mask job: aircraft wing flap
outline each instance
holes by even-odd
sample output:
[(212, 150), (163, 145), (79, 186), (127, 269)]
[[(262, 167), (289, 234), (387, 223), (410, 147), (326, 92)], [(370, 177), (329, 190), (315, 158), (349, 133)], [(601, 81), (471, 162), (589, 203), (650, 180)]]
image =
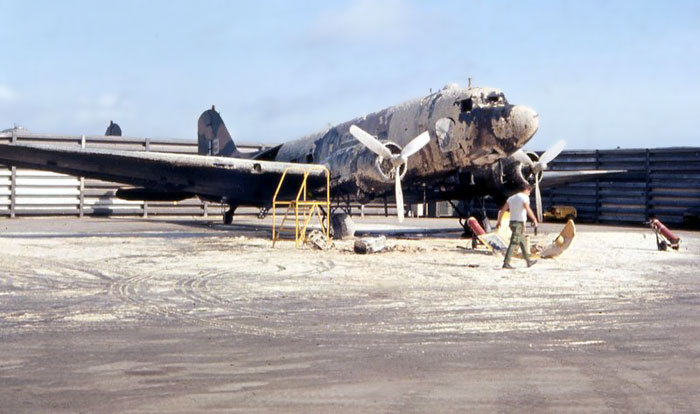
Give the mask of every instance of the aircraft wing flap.
[(0, 144), (0, 163), (22, 167), (44, 170), (138, 186), (214, 196), (259, 205), (270, 202), (280, 178), (285, 171), (290, 178), (298, 180), (307, 171), (312, 182), (317, 184), (325, 177), (323, 169), (319, 165), (286, 163), (282, 162), (196, 155), (78, 148), (24, 144)]

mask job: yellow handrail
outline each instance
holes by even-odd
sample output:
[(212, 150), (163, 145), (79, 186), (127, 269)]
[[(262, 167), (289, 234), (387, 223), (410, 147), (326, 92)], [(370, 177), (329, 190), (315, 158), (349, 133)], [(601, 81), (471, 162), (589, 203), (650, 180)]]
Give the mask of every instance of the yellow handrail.
[[(272, 235), (273, 247), (280, 236), (291, 209), (294, 208), (295, 222), (295, 241), (297, 249), (305, 240), (307, 227), (315, 211), (319, 216), (319, 222), (324, 233), (327, 238), (329, 237), (330, 225), (330, 173), (326, 166), (318, 165), (299, 165), (285, 168), (278, 184), (272, 200), (273, 216), (273, 222)], [(325, 201), (308, 200), (307, 196), (308, 190), (307, 182), (310, 172), (322, 169), (326, 178), (326, 194)], [(294, 200), (277, 200), (283, 184), (289, 171), (301, 171), (304, 177)], [(276, 224), (276, 209), (278, 205), (281, 206), (288, 206), (278, 231)], [(326, 221), (325, 226), (320, 215), (320, 206), (325, 204), (326, 212)], [(300, 227), (299, 212), (301, 206), (303, 215)]]

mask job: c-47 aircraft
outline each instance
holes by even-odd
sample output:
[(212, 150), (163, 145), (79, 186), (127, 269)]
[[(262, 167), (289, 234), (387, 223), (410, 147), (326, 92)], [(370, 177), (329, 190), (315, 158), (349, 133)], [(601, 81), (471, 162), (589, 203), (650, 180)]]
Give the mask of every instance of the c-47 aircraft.
[[(538, 127), (538, 114), (528, 107), (509, 104), (501, 90), (488, 88), (465, 88), (450, 84), (438, 92), (334, 126), (322, 132), (253, 153), (239, 152), (218, 113), (213, 108), (204, 112), (198, 120), (199, 155), (140, 152), (4, 143), (0, 144), (0, 163), (122, 183), (133, 187), (118, 190), (117, 196), (123, 199), (153, 201), (176, 201), (195, 196), (208, 201), (225, 203), (230, 207), (224, 216), (224, 221), (230, 223), (237, 206), (269, 207), (281, 175), (287, 167), (300, 164), (324, 164), (330, 171), (331, 196), (335, 200), (355, 199), (364, 204), (376, 197), (395, 193), (399, 220), (403, 220), (404, 191), (408, 200), (453, 200), (490, 195), (499, 202), (514, 192), (525, 181), (539, 183), (547, 163), (563, 149), (563, 142), (557, 144), (538, 159), (524, 153), (521, 149), (534, 135)], [(321, 171), (311, 173), (310, 189), (325, 192), (325, 180)], [(302, 171), (291, 169), (287, 174), (293, 180), (301, 181)]]

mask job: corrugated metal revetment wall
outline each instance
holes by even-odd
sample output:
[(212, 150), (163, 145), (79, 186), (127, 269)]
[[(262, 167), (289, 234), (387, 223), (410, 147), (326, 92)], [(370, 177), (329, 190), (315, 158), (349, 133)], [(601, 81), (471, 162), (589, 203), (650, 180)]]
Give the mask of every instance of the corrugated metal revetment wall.
[[(544, 208), (554, 205), (571, 205), (577, 208), (580, 220), (590, 222), (639, 224), (654, 216), (669, 224), (697, 224), (700, 213), (700, 148), (667, 148), (663, 149), (581, 151), (565, 151), (550, 163), (550, 168), (558, 170), (611, 169), (624, 169), (627, 173), (587, 182), (573, 184), (543, 191)], [(59, 215), (183, 215), (204, 216), (221, 213), (221, 206), (204, 203), (195, 198), (177, 202), (133, 202), (117, 199), (114, 194), (119, 184), (74, 177), (48, 172), (0, 166), (0, 216)], [(20, 129), (0, 134), (0, 142), (16, 142), (51, 145), (72, 145), (77, 147), (184, 153), (197, 153), (197, 146), (195, 141), (163, 140), (123, 137), (87, 136), (55, 136), (31, 134)], [(393, 201), (379, 199), (364, 207), (364, 215), (396, 215)], [(438, 203), (437, 216), (451, 215), (446, 203)], [(241, 150), (257, 150), (259, 146), (238, 144)], [(358, 203), (352, 203), (352, 214), (360, 214)]]
[(566, 170), (598, 169), (609, 170), (625, 170), (629, 172), (589, 182), (572, 184), (558, 188), (548, 189), (543, 192), (543, 204), (545, 208), (552, 205), (571, 205), (577, 208), (580, 220), (591, 222), (639, 224), (654, 216), (666, 223), (678, 225), (696, 225), (700, 211), (700, 148), (660, 148), (650, 149), (580, 151), (565, 151), (549, 164), (551, 169)]
[[(206, 215), (210, 212), (217, 214), (221, 211), (221, 206), (204, 203), (195, 198), (177, 202), (152, 202), (124, 201), (115, 197), (115, 193), (120, 184), (75, 177), (55, 173), (12, 167), (0, 166), (0, 216), (61, 215), (143, 215)], [(14, 130), (10, 132), (0, 133), (0, 142), (16, 142), (45, 145), (74, 146), (88, 148), (106, 148), (118, 150), (149, 151), (184, 153), (197, 153), (197, 142), (170, 140), (156, 140), (143, 138), (95, 136), (66, 136), (30, 134), (20, 130)], [(253, 150), (260, 147), (247, 145), (239, 146), (242, 150)]]
[[(160, 215), (220, 216), (223, 211), (222, 205), (203, 202), (196, 198), (189, 199), (178, 202), (151, 202), (127, 201), (116, 198), (115, 193), (121, 184), (69, 176), (55, 173), (19, 168), (11, 168), (0, 164), (0, 217), (5, 216), (72, 215), (78, 216), (107, 215), (137, 216)], [(14, 142), (44, 145), (74, 146), (88, 148), (107, 148), (115, 150), (149, 151), (197, 154), (197, 143), (193, 141), (173, 140), (159, 140), (144, 138), (96, 136), (69, 136), (32, 134), (20, 129), (0, 133), (0, 142)], [(358, 215), (396, 215), (394, 204), (380, 199), (362, 208), (358, 202), (351, 202), (351, 213)], [(254, 151), (260, 149), (261, 145), (237, 143), (237, 148), (242, 151)], [(243, 208), (236, 210), (236, 215), (257, 215), (258, 209)]]

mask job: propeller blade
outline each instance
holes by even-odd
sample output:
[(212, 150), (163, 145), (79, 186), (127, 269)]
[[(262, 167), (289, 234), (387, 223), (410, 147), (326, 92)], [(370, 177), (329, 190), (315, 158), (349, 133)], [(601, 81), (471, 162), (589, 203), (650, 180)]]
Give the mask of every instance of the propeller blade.
[(401, 157), (405, 160), (409, 157), (417, 152), (430, 142), (430, 136), (427, 130), (413, 139), (402, 149), (401, 153)]
[(533, 160), (522, 150), (521, 149), (512, 154), (512, 157), (516, 160), (520, 162), (524, 165), (532, 167), (534, 164)]
[(409, 157), (417, 152), (430, 142), (430, 133), (426, 131), (411, 140), (402, 150), (400, 154), (395, 155), (378, 140), (373, 136), (355, 125), (351, 125), (349, 131), (355, 138), (372, 151), (383, 158), (392, 160), (394, 165), (395, 181), (395, 191), (397, 214), (399, 222), (404, 222), (404, 201), (400, 173), (401, 165), (406, 163), (408, 157)]
[(564, 140), (560, 140), (542, 154), (538, 162), (542, 167), (542, 169), (546, 169), (546, 165), (562, 152), (566, 145), (566, 143)]
[(348, 131), (359, 141), (373, 152), (383, 158), (387, 159), (391, 159), (392, 155), (391, 151), (378, 140), (373, 136), (360, 128), (354, 125), (352, 125)]
[(399, 222), (404, 222), (404, 204), (402, 188), (401, 183), (400, 170), (400, 166), (395, 167), (395, 193), (397, 213)]
[(536, 215), (539, 222), (543, 222), (542, 201), (541, 194), (539, 184), (539, 180), (537, 180), (535, 184), (535, 188), (536, 208)]

